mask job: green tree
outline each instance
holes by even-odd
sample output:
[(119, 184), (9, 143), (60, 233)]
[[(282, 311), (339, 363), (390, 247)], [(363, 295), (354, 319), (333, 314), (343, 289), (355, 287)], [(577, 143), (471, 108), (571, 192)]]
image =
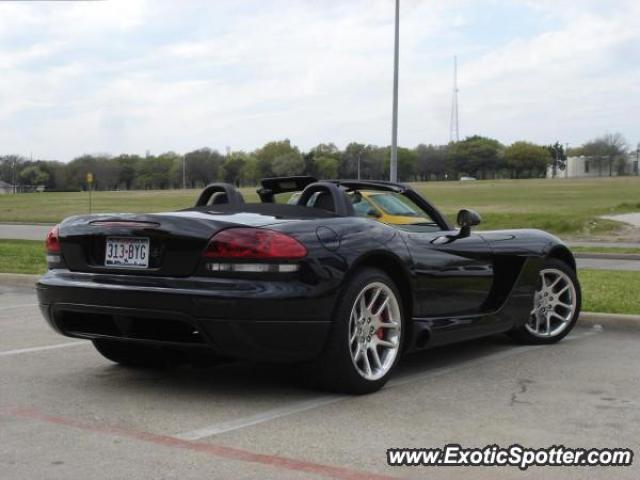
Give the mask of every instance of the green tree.
[(452, 172), (456, 176), (469, 175), (485, 179), (491, 176), (495, 178), (497, 171), (504, 167), (503, 156), (503, 146), (497, 140), (479, 136), (471, 136), (460, 142), (450, 143), (448, 151), (448, 164)]
[(379, 147), (353, 142), (349, 143), (340, 157), (340, 163), (338, 175), (342, 178), (357, 178), (358, 168), (358, 163), (360, 163), (360, 173), (362, 179), (382, 179), (388, 177), (385, 173), (385, 162), (388, 157), (388, 149)]
[(356, 142), (353, 142), (348, 144), (340, 157), (338, 173), (338, 176), (342, 178), (357, 178), (358, 170), (358, 163), (360, 162), (362, 178), (369, 178), (362, 175), (362, 168), (363, 164), (368, 162), (371, 152), (367, 146)]
[(183, 189), (183, 186), (188, 186), (187, 180), (185, 175), (186, 171), (183, 169), (184, 163), (184, 155), (175, 154), (169, 172), (169, 179), (170, 187)]
[(416, 179), (417, 167), (417, 154), (415, 150), (403, 147), (398, 147), (398, 177), (400, 181), (412, 181)]
[(96, 164), (96, 159), (95, 155), (85, 154), (74, 159), (67, 164), (66, 173), (67, 182), (70, 187), (74, 189), (87, 189), (86, 178), (87, 173), (94, 172)]
[(93, 156), (92, 167), (92, 172), (94, 176), (94, 189), (99, 190), (115, 190), (118, 188), (120, 172), (120, 164), (116, 162), (107, 154)]
[[(398, 147), (397, 152), (398, 169), (397, 172), (399, 181), (409, 181), (415, 179), (417, 168), (417, 153), (413, 150), (402, 147)], [(391, 150), (389, 146), (385, 150), (385, 180), (390, 169), (390, 154)]]
[(547, 147), (543, 147), (524, 141), (513, 142), (513, 144), (504, 150), (504, 157), (506, 166), (512, 173), (512, 178), (520, 178), (524, 176), (533, 177), (538, 177), (545, 174), (547, 167), (553, 160)]
[(181, 157), (173, 152), (167, 152), (156, 157), (152, 156), (147, 157), (141, 160), (137, 166), (136, 179), (134, 184), (136, 188), (147, 189), (165, 189), (174, 186), (171, 180), (171, 172), (175, 163)]
[(446, 146), (428, 145), (420, 144), (415, 148), (416, 158), (416, 174), (420, 180), (424, 181), (432, 178), (441, 179), (445, 178), (448, 151)]
[(17, 177), (17, 173), (22, 167), (26, 159), (18, 155), (4, 155), (0, 157), (0, 179), (10, 184), (14, 184), (14, 166), (15, 168), (15, 183), (18, 183), (19, 178)]
[(301, 175), (304, 170), (304, 162), (302, 156), (298, 153), (289, 152), (275, 157), (272, 163), (272, 171), (275, 176), (284, 176)]
[(127, 190), (131, 190), (136, 176), (136, 172), (138, 168), (138, 164), (143, 160), (139, 155), (131, 155), (123, 154), (113, 159), (114, 162), (118, 164), (119, 170), (118, 183), (119, 187), (123, 187)]
[(338, 159), (340, 158), (340, 151), (335, 144), (331, 143), (322, 143), (311, 149), (310, 153), (311, 153), (316, 157), (326, 157)]
[(234, 152), (224, 161), (222, 168), (222, 173), (224, 181), (235, 185), (240, 183), (241, 176), (241, 172), (245, 165), (247, 155), (242, 152)]
[(337, 178), (338, 174), (339, 161), (335, 158), (326, 156), (318, 156), (314, 158), (314, 169), (316, 173), (319, 178), (328, 179), (333, 179)]
[(47, 183), (47, 190), (68, 190), (66, 170), (67, 165), (61, 162), (55, 161), (42, 161), (43, 166), (49, 175), (49, 179)]
[(28, 185), (33, 186), (37, 186), (45, 184), (49, 179), (49, 174), (36, 165), (31, 165), (24, 168), (20, 171), (19, 177), (22, 183)]
[(258, 166), (258, 162), (255, 156), (251, 155), (247, 155), (245, 162), (240, 172), (240, 181), (242, 185), (257, 185), (260, 177)]
[[(307, 153), (303, 155), (304, 163), (304, 169), (303, 174), (308, 175), (325, 178), (330, 178), (325, 174), (328, 172), (320, 172), (317, 168), (319, 164), (317, 160), (320, 158), (330, 158), (336, 160), (336, 164), (339, 165), (341, 158), (341, 152), (335, 144), (331, 143), (321, 143), (314, 147)], [(338, 174), (336, 171), (331, 178), (337, 178)], [(326, 160), (322, 162), (326, 165)]]
[[(304, 169), (304, 162), (301, 154), (297, 147), (292, 146), (290, 140), (286, 139), (282, 141), (269, 142), (255, 152), (254, 154), (257, 160), (258, 173), (260, 177), (266, 177), (282, 175), (281, 171), (289, 171), (289, 167), (295, 166), (296, 170), (295, 174), (301, 174)], [(280, 157), (277, 169), (275, 166), (276, 160)]]
[(206, 185), (220, 178), (221, 174), (220, 170), (225, 159), (220, 153), (207, 147), (189, 152), (184, 155), (186, 167), (186, 173), (187, 183), (192, 188)]

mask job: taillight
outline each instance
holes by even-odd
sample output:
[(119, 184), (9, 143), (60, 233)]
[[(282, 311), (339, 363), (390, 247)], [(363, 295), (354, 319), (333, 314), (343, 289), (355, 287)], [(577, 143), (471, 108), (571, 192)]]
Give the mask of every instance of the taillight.
[(61, 254), (61, 249), (59, 237), (59, 225), (56, 225), (49, 231), (46, 237), (45, 242), (46, 252), (49, 254)]
[(64, 267), (61, 252), (61, 248), (59, 236), (59, 225), (55, 225), (48, 233), (45, 240), (46, 257), (47, 265), (49, 269), (61, 268)]
[(293, 260), (302, 258), (307, 255), (307, 249), (296, 239), (278, 231), (256, 228), (230, 228), (213, 235), (203, 255), (206, 259), (271, 260)]

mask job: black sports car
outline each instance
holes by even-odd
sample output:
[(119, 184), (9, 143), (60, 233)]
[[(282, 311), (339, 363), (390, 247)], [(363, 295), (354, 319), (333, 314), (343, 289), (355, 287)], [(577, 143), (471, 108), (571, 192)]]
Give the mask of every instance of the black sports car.
[[(481, 219), (471, 210), (460, 210), (457, 219), (460, 229), (453, 228), (434, 206), (407, 185), (375, 181), (318, 181), (310, 177), (264, 178), (258, 191), (261, 203), (245, 203), (241, 194), (229, 184), (212, 184), (204, 189), (193, 208), (175, 212), (148, 214), (102, 214), (70, 217), (51, 230), (46, 241), (49, 271), (38, 282), (38, 296), (42, 312), (52, 327), (63, 335), (90, 339), (102, 356), (124, 365), (155, 366), (173, 355), (206, 352), (223, 357), (248, 358), (267, 361), (311, 363), (325, 388), (354, 393), (374, 392), (386, 382), (403, 353), (505, 331), (519, 341), (540, 344), (557, 342), (569, 333), (579, 316), (581, 297), (573, 254), (558, 238), (539, 230), (470, 231)], [(294, 204), (277, 203), (275, 197), (289, 195), (299, 191)]]

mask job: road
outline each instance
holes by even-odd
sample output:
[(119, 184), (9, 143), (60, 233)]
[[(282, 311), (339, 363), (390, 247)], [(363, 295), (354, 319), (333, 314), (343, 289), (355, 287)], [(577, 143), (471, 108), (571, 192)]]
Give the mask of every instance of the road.
[(567, 243), (571, 247), (578, 247), (576, 246), (585, 247), (613, 248), (636, 248), (640, 249), (640, 242), (610, 242), (588, 241), (571, 241)]
[(581, 258), (577, 258), (576, 261), (579, 270), (584, 269), (594, 269), (615, 270), (636, 271), (640, 271), (640, 260), (627, 260), (605, 259)]
[(0, 224), (0, 239), (31, 240), (38, 240), (43, 241), (52, 225), (38, 225), (16, 224)]
[(565, 341), (553, 346), (515, 346), (505, 335), (444, 347), (406, 358), (394, 380), (379, 393), (360, 397), (330, 395), (309, 389), (300, 368), (242, 363), (203, 367), (178, 367), (164, 371), (136, 370), (119, 367), (100, 357), (88, 342), (61, 337), (49, 330), (39, 315), (33, 290), (0, 287), (0, 470), (2, 479), (127, 479), (131, 478), (202, 479), (402, 478), (555, 479), (600, 478), (635, 479), (640, 477), (640, 466), (624, 467), (533, 467), (523, 473), (513, 467), (387, 467), (385, 450), (390, 447), (439, 447), (451, 442), (472, 446), (520, 444), (535, 447), (559, 444), (574, 447), (630, 447), (637, 453), (640, 446), (640, 377), (638, 373), (640, 331), (579, 327)]

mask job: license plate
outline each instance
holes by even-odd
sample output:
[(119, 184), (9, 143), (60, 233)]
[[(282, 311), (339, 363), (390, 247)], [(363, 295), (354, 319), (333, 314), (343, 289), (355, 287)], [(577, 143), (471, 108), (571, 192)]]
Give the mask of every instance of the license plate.
[(105, 262), (105, 266), (111, 266), (137, 268), (148, 268), (149, 250), (149, 238), (119, 237), (109, 237), (106, 239)]

